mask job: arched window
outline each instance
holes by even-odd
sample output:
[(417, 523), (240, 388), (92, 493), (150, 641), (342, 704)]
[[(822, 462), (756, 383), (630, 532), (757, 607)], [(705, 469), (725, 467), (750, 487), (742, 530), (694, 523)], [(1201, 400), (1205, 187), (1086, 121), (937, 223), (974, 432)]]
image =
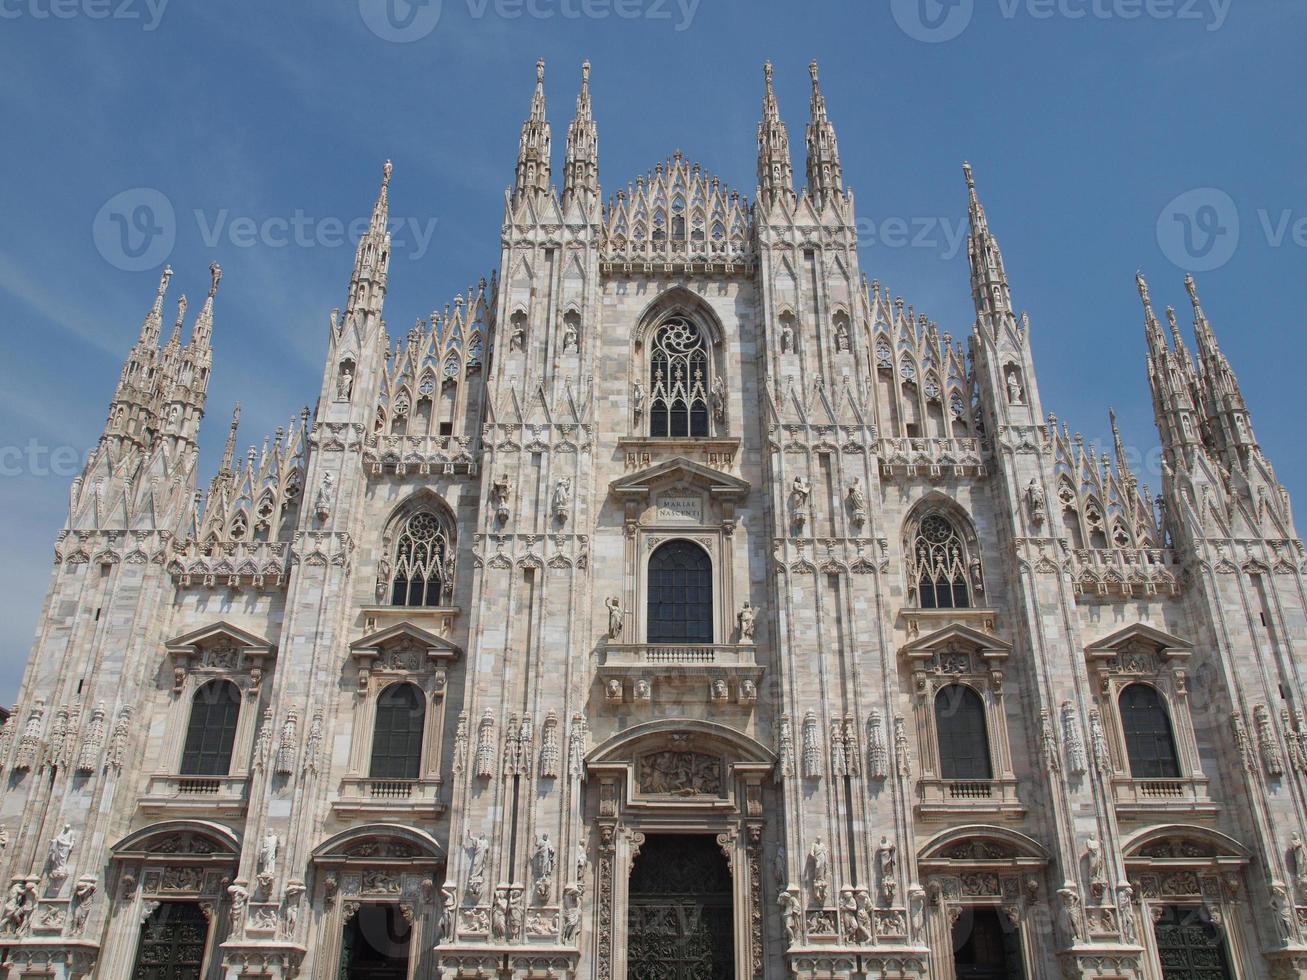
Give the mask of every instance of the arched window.
[(925, 609), (969, 608), (971, 604), (967, 551), (961, 534), (949, 519), (937, 513), (931, 513), (921, 518), (911, 543), (910, 576), (917, 589), (919, 607)]
[(184, 746), (180, 774), (188, 776), (225, 776), (229, 774), (240, 707), (240, 693), (235, 684), (226, 680), (214, 680), (200, 687), (194, 695)]
[(413, 684), (394, 684), (384, 690), (378, 697), (369, 774), (373, 779), (415, 779), (419, 777), (425, 717), (425, 703), (421, 691)]
[(980, 698), (974, 690), (964, 685), (955, 684), (940, 688), (935, 699), (935, 716), (941, 778), (956, 780), (986, 780), (993, 779), (984, 707)]
[(412, 515), (404, 523), (397, 543), (390, 586), (391, 604), (398, 606), (440, 606), (443, 592), (452, 588), (452, 557), (448, 536), (442, 523), (432, 511), (423, 510)]
[(1138, 779), (1180, 778), (1180, 770), (1169, 715), (1159, 692), (1151, 685), (1135, 683), (1124, 688), (1119, 697), (1119, 705), (1131, 775)]
[(648, 620), (647, 643), (683, 643), (712, 644), (714, 639), (713, 620), (713, 594), (711, 559), (704, 549), (689, 541), (675, 540), (661, 545), (651, 555), (648, 568)]
[(703, 333), (695, 324), (681, 317), (674, 317), (663, 323), (655, 332), (650, 363), (650, 435), (654, 437), (707, 437), (709, 433), (708, 393), (710, 388), (708, 353)]

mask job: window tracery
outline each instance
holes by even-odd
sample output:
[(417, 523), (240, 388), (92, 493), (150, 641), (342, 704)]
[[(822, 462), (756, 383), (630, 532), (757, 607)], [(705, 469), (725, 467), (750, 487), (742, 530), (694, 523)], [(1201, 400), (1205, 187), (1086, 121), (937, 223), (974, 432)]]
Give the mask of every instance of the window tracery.
[(709, 363), (707, 342), (702, 330), (690, 320), (677, 316), (664, 321), (655, 331), (650, 358), (650, 435), (654, 437), (707, 437), (709, 433)]
[(384, 561), (378, 590), (381, 596), (389, 595), (392, 606), (432, 607), (441, 605), (452, 592), (454, 561), (448, 528), (432, 510), (423, 509), (406, 518), (396, 542), (392, 569), (386, 569)]
[(911, 538), (909, 552), (909, 595), (921, 609), (959, 609), (972, 607), (972, 592), (971, 572), (966, 541), (953, 522), (938, 512), (932, 512), (923, 516), (917, 524)]

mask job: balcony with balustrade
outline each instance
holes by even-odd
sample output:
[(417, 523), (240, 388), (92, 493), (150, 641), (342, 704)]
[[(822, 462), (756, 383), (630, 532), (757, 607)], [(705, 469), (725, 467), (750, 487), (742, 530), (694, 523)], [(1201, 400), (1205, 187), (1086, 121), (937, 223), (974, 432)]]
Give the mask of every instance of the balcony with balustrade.
[(139, 800), (139, 807), (142, 812), (154, 815), (183, 815), (199, 813), (238, 816), (246, 811), (248, 800), (248, 774), (217, 776), (206, 775), (200, 776), (157, 773), (150, 777), (146, 790)]
[(333, 811), (341, 815), (383, 815), (434, 818), (443, 814), (448, 807), (440, 798), (442, 781), (438, 779), (392, 779), (351, 776), (343, 779), (338, 796), (332, 803)]
[(924, 777), (917, 780), (916, 814), (924, 819), (969, 816), (992, 818), (1019, 819), (1027, 812), (1017, 796), (1017, 780), (1013, 778), (966, 780)]

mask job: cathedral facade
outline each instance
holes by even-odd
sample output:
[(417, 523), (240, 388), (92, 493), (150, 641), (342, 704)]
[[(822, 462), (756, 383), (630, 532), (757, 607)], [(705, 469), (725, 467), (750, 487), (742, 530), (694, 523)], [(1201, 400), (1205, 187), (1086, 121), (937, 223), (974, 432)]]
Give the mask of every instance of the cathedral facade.
[(163, 340), (168, 269), (122, 371), (100, 443), (73, 488), (31, 660), (0, 741), (3, 969), (8, 977), (617, 980), (1084, 977), (1201, 980), (1307, 976), (1307, 753), (1304, 560), (1286, 494), (1258, 447), (1244, 396), (1189, 279), (1193, 349), (1168, 308), (1163, 325), (1140, 276), (1147, 372), (1165, 459), (1158, 497), (1138, 479), (1121, 445), (1099, 455), (1045, 409), (1029, 342), (969, 166), (970, 266), (976, 318), (964, 345), (862, 273), (854, 207), (814, 64), (804, 178), (797, 179), (767, 66), (753, 201), (677, 154), (603, 201), (586, 65), (557, 191), (540, 66), (506, 205), (498, 273), (397, 337), (386, 329), (390, 163), (328, 344), (317, 403), (241, 458), (233, 419), (221, 465), (201, 495), (196, 453), (209, 379), (219, 268), (184, 343), (185, 299)]

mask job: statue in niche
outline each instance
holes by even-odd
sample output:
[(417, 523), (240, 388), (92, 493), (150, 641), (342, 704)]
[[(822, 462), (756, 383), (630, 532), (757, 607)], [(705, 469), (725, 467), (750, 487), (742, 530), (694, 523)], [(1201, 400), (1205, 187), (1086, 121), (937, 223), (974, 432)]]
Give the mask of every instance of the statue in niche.
[(1006, 384), (1008, 393), (1009, 403), (1015, 406), (1021, 406), (1025, 404), (1024, 394), (1024, 390), (1021, 384), (1019, 375), (1016, 369), (1010, 369), (1006, 377)]
[(337, 388), (336, 393), (338, 401), (349, 401), (352, 396), (352, 392), (354, 381), (354, 376), (348, 361), (341, 365), (341, 369), (337, 381)]
[(327, 520), (330, 515), (332, 492), (334, 488), (334, 481), (331, 471), (326, 471), (323, 475), (319, 488), (315, 496), (314, 509), (316, 516), (323, 521)]
[(581, 922), (580, 895), (579, 889), (575, 886), (570, 885), (565, 889), (564, 898), (564, 907), (562, 915), (561, 941), (566, 944), (573, 944), (578, 940)]
[(781, 349), (782, 353), (791, 353), (795, 351), (795, 334), (792, 325), (788, 319), (781, 320)]
[(739, 629), (741, 641), (747, 643), (753, 643), (755, 635), (757, 610), (746, 600), (738, 616)]
[(502, 522), (507, 520), (509, 516), (509, 502), (511, 497), (512, 485), (506, 474), (502, 474), (493, 481), (491, 489), (491, 503), (495, 510), (496, 517)]
[(61, 884), (68, 874), (68, 862), (76, 840), (70, 824), (65, 823), (60, 834), (50, 841), (47, 859), (47, 872), (51, 880), (57, 884)]
[(835, 344), (837, 352), (848, 352), (850, 349), (850, 338), (848, 324), (842, 316), (835, 321)]
[(1031, 520), (1036, 526), (1042, 526), (1046, 518), (1046, 499), (1044, 490), (1037, 477), (1032, 478), (1026, 489), (1027, 504)]
[(579, 335), (574, 322), (570, 318), (565, 318), (563, 330), (563, 352), (570, 352), (579, 350)]
[(781, 891), (778, 897), (778, 904), (780, 908), (780, 913), (786, 935), (787, 946), (793, 946), (799, 941), (800, 931), (800, 902), (790, 891)]
[(610, 640), (616, 640), (620, 638), (623, 625), (623, 613), (620, 598), (615, 596), (607, 599), (605, 604), (608, 611), (608, 635)]
[(276, 864), (279, 846), (278, 836), (270, 830), (264, 834), (259, 843), (257, 857), (257, 877), (260, 883), (265, 889), (269, 887), (276, 872)]
[(442, 892), (442, 908), (439, 925), (441, 939), (441, 943), (450, 943), (454, 940), (456, 907), (456, 897), (450, 889), (444, 888)]
[(572, 496), (572, 482), (570, 477), (565, 477), (557, 480), (552, 499), (552, 508), (555, 518), (561, 521), (566, 521), (568, 514), (568, 509)]
[(810, 878), (813, 896), (817, 904), (824, 904), (828, 893), (829, 885), (829, 852), (821, 837), (817, 837), (811, 846), (808, 857)]
[(525, 317), (514, 317), (512, 324), (512, 331), (510, 337), (510, 351), (520, 351), (525, 349), (526, 341), (526, 324)]
[(714, 419), (718, 425), (724, 424), (726, 419), (726, 389), (724, 381), (719, 377), (714, 380), (711, 392), (711, 405)]
[(859, 529), (865, 525), (867, 518), (867, 503), (865, 494), (860, 485), (860, 479), (855, 477), (847, 492), (847, 499), (852, 511), (852, 520)]
[(547, 833), (543, 833), (537, 837), (533, 854), (532, 861), (537, 881), (547, 881), (552, 879), (556, 865), (556, 850)]
[(638, 420), (642, 417), (644, 411), (646, 394), (643, 384), (638, 379), (634, 385), (632, 397), (634, 417)]
[(467, 844), (469, 855), (469, 865), (467, 887), (469, 895), (474, 902), (479, 900), (484, 884), (484, 880), (489, 843), (488, 837), (484, 834), (478, 835), (474, 834), (469, 830), (467, 834)]
[(801, 476), (796, 476), (792, 482), (790, 499), (792, 515), (796, 530), (801, 532), (807, 523), (807, 507), (811, 492), (811, 484)]

